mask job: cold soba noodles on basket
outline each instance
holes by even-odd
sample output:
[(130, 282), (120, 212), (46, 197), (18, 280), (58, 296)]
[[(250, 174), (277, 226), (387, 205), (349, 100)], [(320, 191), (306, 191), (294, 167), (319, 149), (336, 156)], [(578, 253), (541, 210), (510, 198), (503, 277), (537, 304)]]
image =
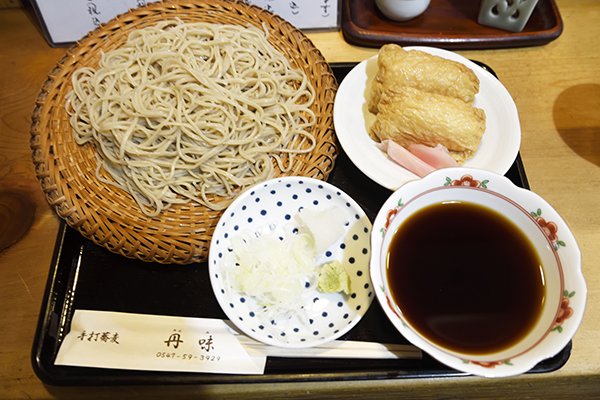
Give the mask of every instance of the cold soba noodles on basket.
[(88, 67), (77, 70), (72, 76), (73, 90), (67, 97), (71, 123), (78, 144), (93, 143), (98, 153), (98, 173), (101, 168), (109, 172), (112, 179), (97, 178), (109, 184), (115, 184), (131, 194), (146, 215), (156, 215), (171, 204), (194, 201), (215, 209), (223, 209), (229, 201), (212, 201), (207, 196), (213, 194), (229, 199), (242, 188), (274, 176), (273, 159), (283, 171), (292, 164), (282, 160), (312, 151), (316, 140), (309, 130), (314, 125), (315, 117), (309, 107), (315, 99), (314, 90), (302, 70), (292, 68), (288, 60), (267, 41), (267, 33), (256, 28), (208, 23), (185, 23), (173, 20), (132, 32), (124, 45), (103, 55), (98, 70)]
[[(270, 177), (297, 175), (326, 180), (333, 168), (338, 149), (333, 130), (333, 102), (338, 85), (323, 56), (303, 33), (273, 13), (249, 4), (222, 0), (202, 1), (167, 0), (146, 5), (121, 15), (92, 31), (72, 47), (49, 75), (38, 97), (32, 120), (32, 150), (36, 173), (49, 203), (67, 224), (95, 243), (123, 256), (162, 263), (188, 264), (207, 260), (209, 243), (217, 221), (227, 204), (247, 187)], [(134, 50), (127, 43), (130, 36), (136, 41), (153, 40), (146, 34), (159, 24), (166, 24), (161, 47), (148, 44), (147, 48)], [(83, 135), (77, 139), (95, 141), (81, 145), (76, 142), (70, 120), (72, 116)], [(113, 71), (102, 68), (103, 57), (107, 58), (121, 70)], [(147, 59), (142, 53), (157, 50), (161, 52)], [(68, 94), (75, 89), (83, 93), (81, 99)], [(128, 51), (139, 52), (139, 56), (117, 55)], [(73, 74), (79, 74), (82, 82), (73, 84)], [(137, 89), (129, 88), (130, 83), (144, 83)], [(125, 95), (116, 95), (116, 89), (126, 89)], [(242, 47), (232, 47), (232, 42), (241, 43)], [(85, 113), (102, 113), (88, 118)]]

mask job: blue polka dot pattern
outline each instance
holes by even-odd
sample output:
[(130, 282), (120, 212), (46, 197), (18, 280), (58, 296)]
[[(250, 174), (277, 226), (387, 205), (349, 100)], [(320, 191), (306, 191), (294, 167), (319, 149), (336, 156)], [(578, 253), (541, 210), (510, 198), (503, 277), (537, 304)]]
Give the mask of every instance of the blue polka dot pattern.
[[(285, 177), (267, 181), (238, 196), (223, 215), (214, 232), (209, 253), (209, 264), (211, 283), (217, 299), (228, 318), (242, 331), (255, 339), (268, 344), (287, 347), (311, 347), (338, 338), (353, 328), (368, 309), (373, 299), (369, 270), (371, 223), (359, 205), (345, 193), (325, 182), (305, 177)], [(304, 284), (307, 295), (297, 311), (286, 316), (271, 315), (269, 307), (257, 304), (253, 297), (238, 293), (226, 282), (227, 270), (239, 265), (232, 250), (232, 239), (244, 233), (275, 232), (281, 237), (298, 234), (300, 227), (295, 217), (302, 208), (317, 210), (336, 208), (345, 210), (346, 218), (343, 225), (344, 235), (318, 256), (317, 265), (336, 260), (343, 264), (351, 280), (351, 292), (347, 295), (340, 293), (324, 293), (316, 290), (316, 278), (308, 279)]]

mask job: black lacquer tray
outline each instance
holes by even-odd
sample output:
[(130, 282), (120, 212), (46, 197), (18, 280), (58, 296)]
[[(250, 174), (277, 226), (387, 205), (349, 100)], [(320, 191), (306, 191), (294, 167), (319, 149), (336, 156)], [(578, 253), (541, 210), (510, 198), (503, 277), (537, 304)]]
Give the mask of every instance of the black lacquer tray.
[[(264, 375), (242, 375), (135, 371), (53, 365), (61, 342), (68, 332), (74, 310), (79, 309), (226, 319), (212, 292), (206, 264), (180, 265), (160, 265), (124, 258), (94, 244), (63, 223), (59, 230), (32, 351), (32, 363), (35, 372), (44, 383), (52, 385), (181, 384), (200, 384), (329, 381), (447, 377), (467, 375), (447, 367), (425, 354), (422, 359), (412, 360), (318, 359), (268, 358)], [(358, 202), (372, 221), (391, 192), (372, 181), (356, 168), (342, 151), (338, 158), (329, 182), (341, 188)], [(340, 339), (388, 343), (408, 344), (387, 319), (378, 302), (374, 301), (360, 323)], [(530, 373), (542, 373), (557, 370), (567, 362), (572, 347), (571, 343), (555, 356), (536, 365)], [(506, 176), (519, 187), (530, 188), (521, 159), (519, 155)], [(332, 68), (339, 83), (355, 64), (332, 64)], [(493, 73), (485, 64), (477, 63)]]

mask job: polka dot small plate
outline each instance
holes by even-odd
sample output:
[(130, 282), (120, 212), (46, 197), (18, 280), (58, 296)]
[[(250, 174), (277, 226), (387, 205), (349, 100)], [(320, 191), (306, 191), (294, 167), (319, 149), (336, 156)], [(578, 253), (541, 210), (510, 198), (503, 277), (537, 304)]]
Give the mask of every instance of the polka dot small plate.
[[(212, 287), (219, 304), (229, 319), (244, 333), (254, 339), (270, 345), (292, 348), (312, 347), (337, 339), (353, 328), (367, 311), (374, 297), (369, 272), (371, 223), (363, 210), (350, 196), (329, 183), (311, 178), (292, 176), (269, 180), (248, 189), (236, 198), (223, 214), (213, 234), (209, 255), (209, 270)], [(327, 244), (321, 246), (317, 243), (310, 247), (314, 254), (308, 273), (292, 276), (282, 281), (295, 289), (287, 298), (284, 307), (279, 303), (265, 301), (265, 297), (252, 294), (239, 283), (272, 286), (279, 288), (280, 284), (271, 284), (261, 273), (240, 275), (240, 269), (249, 256), (240, 250), (240, 243), (245, 243), (250, 250), (262, 247), (262, 255), (272, 259), (265, 263), (274, 271), (273, 282), (281, 282), (280, 265), (300, 256), (293, 254), (299, 249), (295, 243), (290, 251), (277, 249), (279, 242), (300, 242), (299, 246), (307, 244), (299, 239), (306, 229), (301, 215), (316, 215), (316, 235)], [(345, 290), (331, 291), (319, 285), (319, 271), (323, 266), (333, 264), (342, 267), (349, 283)]]

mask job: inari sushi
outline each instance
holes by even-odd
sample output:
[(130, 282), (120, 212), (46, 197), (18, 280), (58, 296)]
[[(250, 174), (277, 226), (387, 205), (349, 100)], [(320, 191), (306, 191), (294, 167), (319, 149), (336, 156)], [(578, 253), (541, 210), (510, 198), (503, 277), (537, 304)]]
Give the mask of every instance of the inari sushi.
[(456, 98), (428, 92), (406, 86), (398, 88), (393, 94), (387, 92), (383, 92), (379, 101), (377, 118), (370, 128), (369, 133), (372, 138), (378, 142), (389, 139), (407, 148), (412, 144), (422, 144), (433, 147), (440, 144), (446, 147), (451, 155), (458, 163), (462, 163), (476, 152), (486, 127), (486, 117), (484, 111)]
[(379, 50), (377, 62), (378, 71), (374, 79), (368, 101), (368, 109), (373, 113), (378, 113), (378, 105), (382, 92), (394, 93), (400, 88), (408, 86), (428, 92), (456, 98), (468, 103), (473, 103), (475, 95), (479, 92), (479, 80), (472, 70), (460, 63), (417, 50), (405, 50), (400, 46), (393, 44), (386, 44)]

